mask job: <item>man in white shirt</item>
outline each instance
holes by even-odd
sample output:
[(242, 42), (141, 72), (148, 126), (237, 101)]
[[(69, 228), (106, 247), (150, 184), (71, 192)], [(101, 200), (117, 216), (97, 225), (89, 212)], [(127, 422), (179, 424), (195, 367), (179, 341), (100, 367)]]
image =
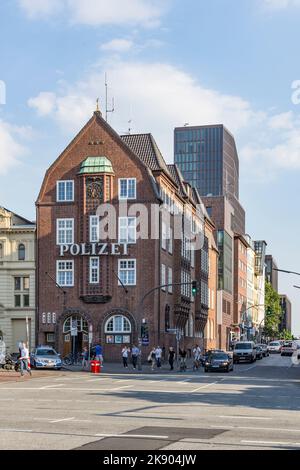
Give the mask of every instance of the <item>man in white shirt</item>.
[(155, 351), (155, 355), (157, 367), (160, 368), (161, 366), (162, 348), (161, 350), (160, 346), (157, 346), (156, 350)]
[(25, 370), (31, 375), (32, 375), (31, 370), (29, 366), (29, 351), (26, 343), (23, 343), (23, 347), (21, 349), (21, 356), (19, 360), (20, 360), (21, 372), (21, 376), (24, 376), (24, 368), (25, 366)]

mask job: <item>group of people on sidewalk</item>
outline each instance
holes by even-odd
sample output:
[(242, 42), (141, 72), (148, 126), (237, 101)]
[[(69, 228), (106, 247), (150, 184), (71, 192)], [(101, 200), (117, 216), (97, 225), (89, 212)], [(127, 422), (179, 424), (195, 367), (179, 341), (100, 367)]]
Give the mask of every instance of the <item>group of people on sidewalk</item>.
[[(139, 358), (141, 354), (141, 349), (133, 344), (131, 348), (126, 345), (124, 345), (121, 350), (121, 355), (123, 367), (127, 369), (129, 365), (130, 358), (134, 370), (136, 370)], [(162, 365), (163, 350), (159, 345), (152, 348), (147, 358), (152, 370), (156, 368), (160, 369)], [(201, 356), (202, 352), (200, 346), (196, 344), (192, 350), (193, 364), (193, 371), (198, 370), (201, 364)], [(100, 362), (101, 368), (103, 367), (103, 349), (101, 345), (97, 344), (93, 349), (92, 358)], [(178, 356), (181, 371), (186, 370), (186, 362), (188, 355), (185, 348), (179, 348), (179, 358)], [(168, 351), (168, 355), (167, 359), (170, 366), (170, 371), (174, 370), (174, 364), (176, 357), (176, 353), (173, 347), (170, 347)], [(89, 352), (87, 348), (84, 348), (82, 355), (82, 369), (85, 370), (89, 365)]]

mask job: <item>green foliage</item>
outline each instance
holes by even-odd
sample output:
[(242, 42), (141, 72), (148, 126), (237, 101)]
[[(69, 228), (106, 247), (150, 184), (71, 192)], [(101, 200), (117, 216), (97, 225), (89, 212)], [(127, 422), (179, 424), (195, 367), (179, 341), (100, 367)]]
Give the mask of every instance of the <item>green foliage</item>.
[(294, 339), (292, 334), (287, 330), (283, 330), (280, 334), (279, 339), (288, 340), (292, 340)]
[(280, 298), (279, 294), (275, 291), (270, 283), (266, 282), (265, 289), (265, 321), (264, 332), (266, 336), (271, 337), (278, 337), (279, 333), (279, 327), (282, 315), (280, 303)]

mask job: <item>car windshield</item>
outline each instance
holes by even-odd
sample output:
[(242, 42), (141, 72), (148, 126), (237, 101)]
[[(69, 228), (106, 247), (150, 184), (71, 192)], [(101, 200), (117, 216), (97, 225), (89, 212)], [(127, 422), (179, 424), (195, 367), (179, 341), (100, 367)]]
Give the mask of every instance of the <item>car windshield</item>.
[(51, 349), (38, 349), (36, 353), (37, 356), (54, 356), (58, 354), (53, 350)]
[(252, 347), (251, 343), (238, 343), (235, 345), (235, 349), (252, 349)]
[(272, 342), (271, 341), (270, 346), (278, 346), (281, 344), (278, 342)]
[(261, 348), (266, 348), (266, 345), (264, 344), (258, 344), (257, 346)]
[(212, 359), (228, 360), (228, 356), (227, 355), (223, 353), (224, 354), (220, 353), (213, 353), (211, 356)]
[(286, 347), (292, 347), (292, 343), (291, 342), (287, 342), (286, 344), (285, 342), (283, 346)]

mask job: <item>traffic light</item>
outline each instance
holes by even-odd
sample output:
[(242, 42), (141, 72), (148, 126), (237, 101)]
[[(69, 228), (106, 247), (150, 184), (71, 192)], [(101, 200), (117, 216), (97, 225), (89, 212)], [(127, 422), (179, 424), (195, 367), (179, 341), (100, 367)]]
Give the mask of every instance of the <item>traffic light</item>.
[(197, 295), (198, 289), (198, 285), (197, 281), (192, 281), (192, 295), (195, 296)]

